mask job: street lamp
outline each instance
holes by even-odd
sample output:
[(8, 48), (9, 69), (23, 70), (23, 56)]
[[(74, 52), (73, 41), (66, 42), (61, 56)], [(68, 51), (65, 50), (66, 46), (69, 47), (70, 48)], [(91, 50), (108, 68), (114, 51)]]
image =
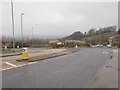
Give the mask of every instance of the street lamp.
[(94, 34), (94, 45), (96, 45), (95, 38), (95, 31)]
[(33, 31), (34, 27), (32, 25), (32, 48), (33, 46)]
[[(12, 23), (13, 35), (13, 50), (15, 48), (15, 44), (14, 33), (14, 20), (13, 7), (13, 1), (11, 0), (11, 9), (12, 19)], [(13, 51), (14, 53), (14, 50)]]
[(21, 37), (22, 47), (23, 49), (23, 23), (22, 16), (24, 16), (24, 13), (21, 13)]

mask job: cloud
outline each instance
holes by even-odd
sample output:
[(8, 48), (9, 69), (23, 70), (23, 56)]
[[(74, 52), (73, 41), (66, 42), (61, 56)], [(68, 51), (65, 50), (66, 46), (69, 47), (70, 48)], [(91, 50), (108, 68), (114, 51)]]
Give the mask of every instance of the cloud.
[[(77, 30), (81, 30), (81, 32), (83, 32), (87, 31), (91, 28), (95, 28), (107, 26), (112, 25), (116, 25), (117, 23), (117, 2), (115, 3), (110, 3), (102, 2), (104, 3), (86, 2), (45, 2), (35, 2), (31, 3), (27, 2), (18, 2), (14, 3), (14, 8), (15, 26), (15, 34), (16, 36), (20, 36), (21, 28), (20, 29), (21, 23), (20, 15), (23, 11), (25, 14), (23, 18), (23, 23), (24, 35), (31, 35), (31, 30), (33, 25), (34, 26), (35, 34), (42, 35), (58, 36), (63, 35), (67, 35)], [(11, 11), (10, 4), (9, 2), (4, 4), (5, 5), (3, 9), (4, 13), (3, 11), (3, 33), (7, 35), (9, 34), (12, 35), (11, 18)]]

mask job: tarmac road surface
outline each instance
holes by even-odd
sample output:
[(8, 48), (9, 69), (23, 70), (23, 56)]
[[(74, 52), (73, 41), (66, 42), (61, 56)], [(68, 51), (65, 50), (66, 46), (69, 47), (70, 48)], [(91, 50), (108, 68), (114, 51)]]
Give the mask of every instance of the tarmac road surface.
[(110, 55), (108, 54), (103, 54), (103, 52), (109, 52), (113, 49), (107, 48), (84, 48), (86, 49), (81, 49), (78, 51), (74, 53), (62, 56), (49, 59), (41, 61), (37, 63), (31, 65), (25, 66), (19, 68), (8, 70), (2, 72), (2, 84), (3, 88), (84, 88), (89, 84), (90, 80), (94, 79), (95, 76), (101, 68), (106, 62), (108, 59), (109, 61)]

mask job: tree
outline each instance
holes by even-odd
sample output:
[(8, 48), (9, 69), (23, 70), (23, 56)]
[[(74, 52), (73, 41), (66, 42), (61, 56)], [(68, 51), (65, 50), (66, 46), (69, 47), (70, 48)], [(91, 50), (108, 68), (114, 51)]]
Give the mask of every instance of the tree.
[(54, 47), (52, 48), (57, 48), (62, 46), (57, 44), (61, 42), (58, 40), (52, 40), (50, 41), (49, 42), (49, 46)]
[(95, 29), (93, 28), (88, 31), (88, 35), (93, 35), (95, 33)]
[(17, 41), (15, 44), (15, 47), (19, 46), (20, 48), (22, 46), (22, 42)]

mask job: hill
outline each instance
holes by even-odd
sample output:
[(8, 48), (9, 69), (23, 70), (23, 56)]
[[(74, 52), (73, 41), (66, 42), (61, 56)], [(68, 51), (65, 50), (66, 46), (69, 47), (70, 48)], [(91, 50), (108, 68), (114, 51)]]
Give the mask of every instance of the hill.
[(116, 36), (117, 34), (117, 32), (113, 31), (114, 32), (109, 32), (105, 33), (92, 35), (84, 37), (82, 40), (83, 41), (87, 41), (88, 43), (95, 44), (99, 44), (100, 43), (104, 45), (109, 43), (109, 38), (112, 37)]
[(69, 40), (80, 40), (84, 38), (84, 34), (79, 31), (77, 31), (72, 34), (68, 36), (61, 39), (62, 41)]

